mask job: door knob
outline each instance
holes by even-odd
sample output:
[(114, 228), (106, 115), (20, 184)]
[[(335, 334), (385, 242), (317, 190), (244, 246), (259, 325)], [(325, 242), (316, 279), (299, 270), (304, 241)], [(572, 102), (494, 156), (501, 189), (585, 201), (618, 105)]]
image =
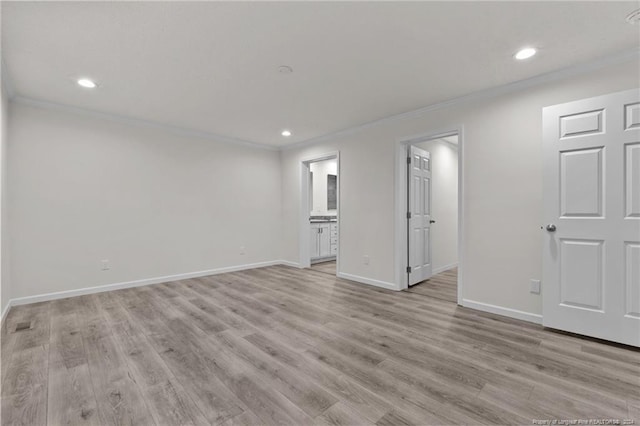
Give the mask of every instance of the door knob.
[(430, 220), (430, 224), (436, 223), (436, 221), (434, 220)]
[(556, 226), (553, 224), (549, 224), (546, 226), (546, 230), (549, 232), (555, 232), (556, 230)]

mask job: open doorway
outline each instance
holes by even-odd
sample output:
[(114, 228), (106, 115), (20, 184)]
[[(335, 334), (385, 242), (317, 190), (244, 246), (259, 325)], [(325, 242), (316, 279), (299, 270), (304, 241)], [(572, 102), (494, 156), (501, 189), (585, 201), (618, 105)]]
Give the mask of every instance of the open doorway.
[[(426, 153), (429, 161), (423, 164), (429, 169), (423, 172), (430, 180), (423, 182), (425, 193), (421, 196), (430, 198), (430, 200), (420, 200), (416, 190), (409, 194), (409, 205), (423, 203), (429, 226), (425, 229), (424, 253), (416, 253), (418, 244), (414, 240), (414, 247), (409, 246), (409, 258), (413, 258), (415, 266), (421, 266), (417, 259), (421, 255), (430, 269), (427, 273), (417, 277), (409, 276), (409, 291), (452, 302), (457, 302), (458, 230), (458, 134), (451, 136), (420, 142), (413, 145), (417, 150)], [(414, 179), (413, 186), (417, 185)]]
[(396, 240), (398, 244), (397, 259), (400, 288), (412, 292), (455, 303), (462, 300), (460, 265), (461, 219), (461, 201), (462, 173), (461, 166), (462, 148), (461, 129), (453, 131), (415, 137), (408, 140), (399, 141), (397, 184), (398, 193), (396, 209), (397, 215)]
[(302, 161), (301, 198), (301, 214), (300, 257), (302, 266), (320, 272), (336, 276), (339, 270), (338, 264), (339, 259), (339, 153), (330, 153)]

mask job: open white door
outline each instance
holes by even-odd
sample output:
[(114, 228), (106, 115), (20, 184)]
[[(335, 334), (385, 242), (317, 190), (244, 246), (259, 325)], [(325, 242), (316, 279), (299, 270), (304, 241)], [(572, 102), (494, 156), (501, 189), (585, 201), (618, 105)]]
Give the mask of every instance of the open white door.
[(431, 277), (432, 273), (430, 228), (431, 222), (431, 168), (430, 153), (410, 145), (408, 160), (408, 211), (409, 267), (407, 271), (409, 275), (409, 285), (413, 285)]
[(599, 97), (543, 108), (544, 150), (544, 209), (545, 233), (543, 249), (543, 322), (545, 326), (640, 347), (640, 88)]

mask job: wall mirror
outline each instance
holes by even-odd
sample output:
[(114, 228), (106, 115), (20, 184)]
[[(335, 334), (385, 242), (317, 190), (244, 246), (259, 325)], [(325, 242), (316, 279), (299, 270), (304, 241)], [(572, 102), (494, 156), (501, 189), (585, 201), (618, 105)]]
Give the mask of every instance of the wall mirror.
[(337, 175), (327, 174), (327, 210), (337, 210)]

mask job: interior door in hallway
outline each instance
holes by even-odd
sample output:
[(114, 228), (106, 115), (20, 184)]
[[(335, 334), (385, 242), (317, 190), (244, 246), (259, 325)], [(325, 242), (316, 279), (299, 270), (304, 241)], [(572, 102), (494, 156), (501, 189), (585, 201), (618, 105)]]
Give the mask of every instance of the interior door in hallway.
[(543, 322), (545, 326), (640, 347), (640, 89), (621, 92), (545, 108), (543, 112), (544, 152), (544, 177), (543, 304)]
[(409, 286), (430, 278), (432, 274), (431, 237), (430, 233), (431, 219), (431, 164), (430, 153), (414, 146), (410, 146), (408, 158), (408, 212), (409, 270)]

